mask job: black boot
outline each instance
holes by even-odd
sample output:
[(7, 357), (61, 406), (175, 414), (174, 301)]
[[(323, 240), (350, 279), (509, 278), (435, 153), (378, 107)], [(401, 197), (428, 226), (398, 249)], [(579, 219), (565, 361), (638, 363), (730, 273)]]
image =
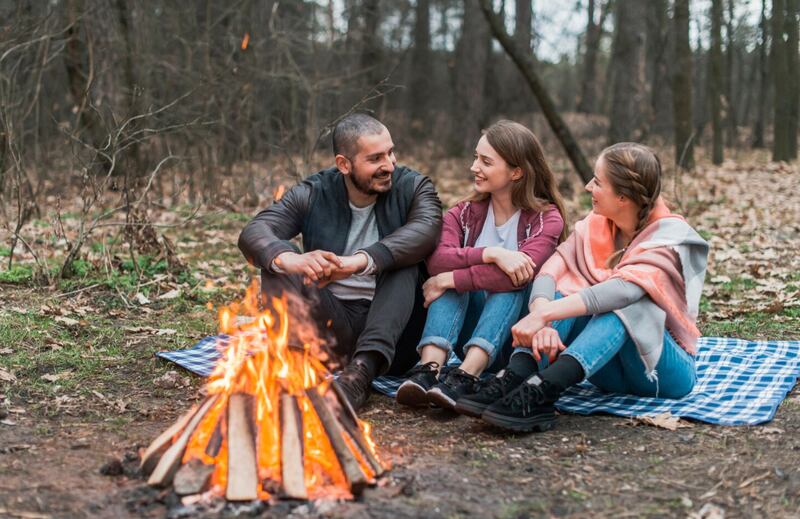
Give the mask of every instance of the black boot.
[(351, 363), (346, 366), (335, 381), (345, 395), (356, 412), (366, 403), (371, 391), (371, 383), (374, 377), (374, 372), (364, 363), (354, 359)]
[(519, 432), (544, 431), (551, 429), (555, 421), (555, 410), (554, 405), (561, 393), (557, 386), (535, 374), (526, 380), (515, 390), (500, 400), (486, 408), (482, 415), (483, 420), (493, 425), (506, 429)]
[(519, 375), (514, 371), (508, 368), (499, 372), (496, 377), (491, 377), (487, 380), (478, 382), (475, 393), (462, 396), (456, 402), (455, 409), (458, 413), (478, 418), (480, 418), (486, 408), (511, 392), (519, 386), (526, 378)]

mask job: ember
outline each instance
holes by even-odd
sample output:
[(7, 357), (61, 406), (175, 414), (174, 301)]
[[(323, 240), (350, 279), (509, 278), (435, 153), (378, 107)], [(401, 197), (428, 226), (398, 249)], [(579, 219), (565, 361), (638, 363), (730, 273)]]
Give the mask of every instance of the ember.
[[(220, 332), (227, 336), (224, 353), (205, 387), (205, 398), (157, 438), (142, 455), (142, 471), (149, 476), (148, 484), (162, 487), (172, 484), (176, 493), (185, 496), (201, 494), (223, 497), (232, 501), (283, 498), (306, 499), (348, 499), (359, 493), (385, 471), (370, 437), (368, 425), (359, 419), (321, 361), (326, 358), (321, 342), (299, 321), (291, 336), (300, 338), (302, 345), (290, 344), (290, 323), (287, 298), (271, 300), (274, 311), (258, 311), (258, 288), (256, 284), (250, 287), (243, 303), (231, 305), (220, 311)], [(251, 317), (246, 324), (237, 324), (244, 316)]]

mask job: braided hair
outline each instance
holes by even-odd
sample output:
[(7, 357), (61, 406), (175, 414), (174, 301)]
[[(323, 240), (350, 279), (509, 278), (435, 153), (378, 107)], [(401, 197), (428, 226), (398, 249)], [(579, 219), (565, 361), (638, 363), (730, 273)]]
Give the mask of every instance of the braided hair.
[[(609, 182), (614, 192), (629, 199), (639, 207), (637, 226), (635, 230), (634, 238), (646, 227), (651, 213), (661, 193), (661, 163), (655, 152), (650, 148), (642, 144), (627, 142), (621, 142), (613, 145), (605, 149), (601, 154), (606, 166), (606, 171)], [(612, 268), (618, 264), (626, 250), (627, 246), (614, 252), (607, 260), (607, 267)]]

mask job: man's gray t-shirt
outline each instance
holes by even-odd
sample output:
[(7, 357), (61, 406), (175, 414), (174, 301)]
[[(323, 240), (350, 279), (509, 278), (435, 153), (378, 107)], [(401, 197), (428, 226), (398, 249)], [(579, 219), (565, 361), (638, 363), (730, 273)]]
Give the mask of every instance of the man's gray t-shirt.
[[(368, 206), (359, 208), (349, 202), (352, 218), (345, 248), (342, 255), (350, 255), (379, 241), (380, 237), (374, 209), (375, 203)], [(368, 275), (354, 275), (348, 278), (332, 282), (328, 287), (335, 297), (341, 300), (373, 299), (376, 285), (376, 279), (374, 274)]]

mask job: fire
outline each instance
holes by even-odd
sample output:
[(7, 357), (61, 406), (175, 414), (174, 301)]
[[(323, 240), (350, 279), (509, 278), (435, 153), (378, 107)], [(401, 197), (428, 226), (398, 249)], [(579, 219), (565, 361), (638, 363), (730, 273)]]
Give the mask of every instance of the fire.
[(285, 186), (281, 183), (274, 191), (273, 196), (273, 200), (276, 202), (280, 200), (283, 196), (284, 195), (286, 190)]
[(241, 44), (241, 50), (246, 50), (248, 46), (250, 38), (249, 32), (246, 32), (243, 37)]
[[(270, 499), (275, 489), (283, 485), (282, 434), (282, 407), (296, 403), (302, 434), (302, 478), (309, 499), (328, 498), (352, 498), (352, 469), (341, 458), (342, 445), (346, 445), (367, 481), (372, 481), (384, 468), (377, 456), (369, 425), (357, 419), (348, 405), (336, 399), (337, 391), (331, 385), (331, 375), (320, 360), (326, 358), (321, 341), (301, 323), (290, 323), (288, 299), (285, 295), (280, 299), (272, 298), (273, 311), (258, 309), (259, 287), (254, 282), (241, 303), (229, 305), (219, 311), (219, 330), (224, 338), (217, 346), (224, 351), (205, 387), (206, 398), (215, 400), (191, 434), (181, 459), (182, 464), (201, 462), (204, 466), (213, 466), (209, 493), (224, 497), (228, 483), (231, 446), (234, 441), (233, 432), (229, 430), (228, 408), (233, 399), (244, 399), (252, 413), (249, 417), (255, 449), (259, 499)], [(318, 398), (330, 403), (330, 408), (347, 418), (350, 429), (346, 426), (340, 430), (343, 442), (331, 437), (330, 425), (321, 414)], [(290, 397), (289, 403), (282, 400)]]

